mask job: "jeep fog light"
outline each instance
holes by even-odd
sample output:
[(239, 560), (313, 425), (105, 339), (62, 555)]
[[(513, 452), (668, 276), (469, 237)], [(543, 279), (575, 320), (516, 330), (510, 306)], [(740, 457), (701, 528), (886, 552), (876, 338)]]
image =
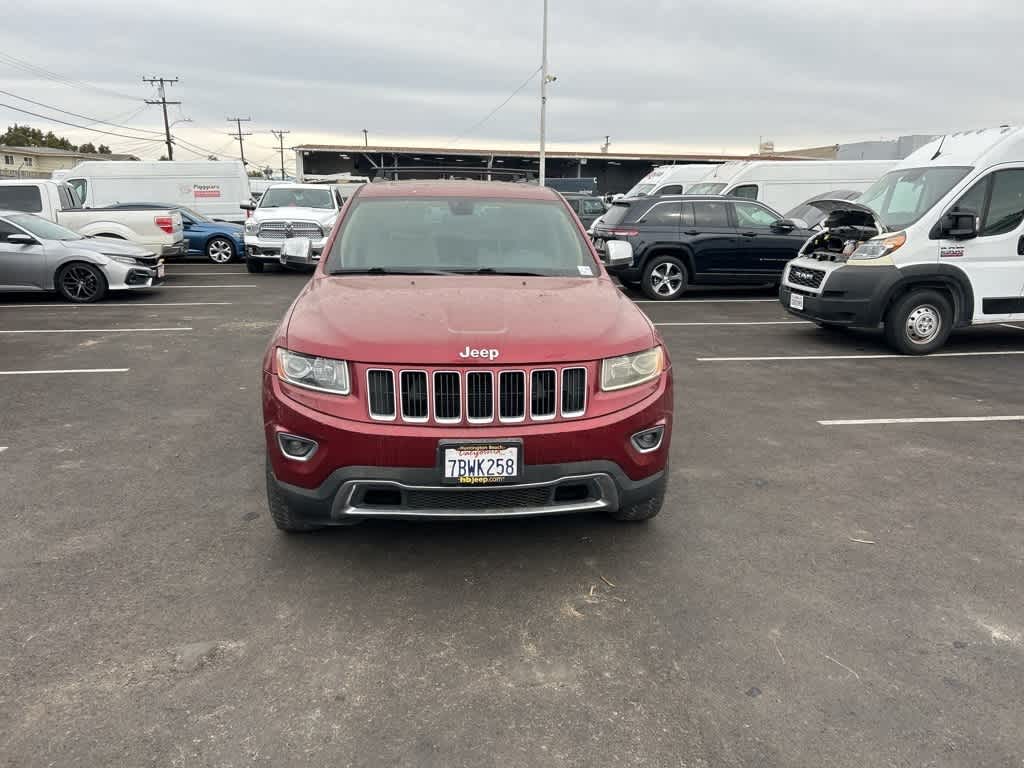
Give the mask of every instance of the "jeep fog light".
[(287, 458), (298, 461), (308, 461), (315, 453), (318, 445), (315, 441), (286, 433), (278, 433), (277, 438), (278, 444), (281, 451)]
[(642, 453), (647, 453), (655, 451), (661, 446), (664, 433), (664, 424), (659, 426), (632, 434), (631, 441), (635, 449)]

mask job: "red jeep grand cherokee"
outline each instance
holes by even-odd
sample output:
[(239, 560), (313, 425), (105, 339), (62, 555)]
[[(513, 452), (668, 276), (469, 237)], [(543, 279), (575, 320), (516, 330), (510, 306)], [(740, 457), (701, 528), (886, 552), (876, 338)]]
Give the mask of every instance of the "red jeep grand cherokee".
[(263, 365), (263, 406), (267, 447), (266, 479), (270, 510), (277, 527), (290, 532), (347, 524), (366, 518), (492, 518), (603, 510), (619, 520), (645, 520), (659, 513), (665, 493), (673, 411), (672, 370), (663, 343), (651, 322), (610, 280), (566, 201), (549, 188), (507, 183), (425, 181), (365, 184), (346, 204), (314, 275), (288, 311), (269, 346)]

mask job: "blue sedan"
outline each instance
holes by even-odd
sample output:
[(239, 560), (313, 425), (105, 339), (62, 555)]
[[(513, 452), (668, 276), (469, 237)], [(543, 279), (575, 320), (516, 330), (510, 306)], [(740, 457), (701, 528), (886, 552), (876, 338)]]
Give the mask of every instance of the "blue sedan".
[(109, 209), (129, 210), (162, 209), (174, 209), (180, 212), (182, 218), (184, 234), (188, 247), (188, 256), (204, 256), (214, 263), (225, 264), (236, 258), (240, 258), (245, 254), (244, 229), (242, 225), (226, 222), (212, 220), (189, 208), (171, 204), (147, 203), (122, 203), (108, 206)]

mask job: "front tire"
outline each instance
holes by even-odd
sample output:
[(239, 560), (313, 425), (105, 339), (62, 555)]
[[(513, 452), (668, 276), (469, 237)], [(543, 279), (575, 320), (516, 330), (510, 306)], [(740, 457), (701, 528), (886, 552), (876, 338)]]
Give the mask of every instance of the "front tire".
[(650, 259), (644, 269), (641, 284), (642, 291), (649, 298), (654, 300), (665, 301), (676, 299), (684, 293), (687, 287), (688, 279), (687, 269), (683, 262), (675, 256), (667, 255), (660, 255)]
[(66, 265), (59, 270), (55, 279), (55, 286), (58, 292), (65, 300), (75, 303), (90, 303), (97, 302), (105, 296), (108, 286), (104, 274), (96, 267), (90, 264), (79, 262)]
[(227, 238), (219, 237), (214, 237), (207, 243), (206, 250), (206, 255), (209, 260), (216, 264), (226, 264), (233, 260), (235, 253), (234, 245)]
[(279, 490), (272, 472), (270, 461), (268, 456), (266, 462), (266, 482), (268, 505), (273, 522), (278, 529), (288, 533), (300, 533), (318, 530), (322, 527), (300, 522), (288, 505), (286, 500)]
[(931, 353), (944, 345), (952, 330), (954, 314), (952, 304), (946, 295), (931, 289), (915, 290), (896, 301), (886, 313), (884, 325), (886, 340), (895, 350), (908, 355), (923, 355)]
[(264, 272), (264, 264), (262, 261), (256, 260), (250, 257), (246, 261), (247, 272), (254, 274), (260, 274)]

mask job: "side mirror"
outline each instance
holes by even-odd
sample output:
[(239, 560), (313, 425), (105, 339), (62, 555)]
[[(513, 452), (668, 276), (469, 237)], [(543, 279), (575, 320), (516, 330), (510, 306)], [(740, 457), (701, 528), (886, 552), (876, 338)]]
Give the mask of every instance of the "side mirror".
[(789, 232), (797, 228), (797, 223), (790, 219), (780, 219), (772, 224), (772, 229), (781, 232)]
[(948, 211), (942, 218), (939, 227), (941, 236), (950, 239), (970, 239), (976, 237), (978, 233), (978, 216), (976, 212), (968, 209)]
[(252, 212), (255, 211), (257, 207), (255, 203), (249, 202), (251, 203), (243, 203), (239, 205), (240, 209)]
[(624, 241), (614, 240), (610, 240), (605, 242), (606, 256), (606, 264), (610, 267), (616, 267), (632, 265), (634, 256), (633, 249), (630, 243)]
[(19, 233), (14, 233), (7, 236), (7, 242), (14, 245), (31, 245), (39, 243), (35, 238), (27, 234)]
[(287, 238), (282, 245), (281, 254), (281, 262), (291, 261), (303, 263), (311, 263), (312, 244), (309, 238)]
[(187, 230), (192, 228), (192, 222), (184, 219), (182, 223), (183, 229)]

